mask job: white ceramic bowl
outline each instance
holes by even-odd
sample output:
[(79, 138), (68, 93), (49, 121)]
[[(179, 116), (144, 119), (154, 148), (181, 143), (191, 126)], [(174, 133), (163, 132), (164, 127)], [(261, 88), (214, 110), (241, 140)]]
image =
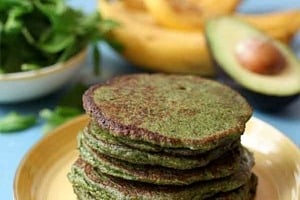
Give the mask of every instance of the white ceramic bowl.
[(32, 71), (25, 72), (21, 72), (5, 74), (0, 74), (0, 103), (14, 103), (41, 97), (54, 91), (58, 89), (68, 82), (79, 70), (86, 58), (87, 54), (87, 50), (85, 49), (65, 62), (52, 65), (52, 66), (47, 67)]

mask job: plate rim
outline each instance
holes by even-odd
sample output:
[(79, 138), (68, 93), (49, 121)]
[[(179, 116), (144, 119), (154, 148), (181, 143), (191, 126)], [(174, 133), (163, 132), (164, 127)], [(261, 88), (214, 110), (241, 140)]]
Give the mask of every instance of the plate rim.
[(17, 193), (18, 189), (18, 182), (20, 178), (22, 170), (24, 170), (24, 166), (25, 166), (28, 159), (34, 152), (36, 148), (37, 148), (40, 146), (50, 138), (54, 137), (67, 127), (77, 122), (81, 122), (89, 119), (87, 114), (82, 114), (66, 122), (48, 133), (40, 138), (40, 139), (36, 141), (34, 145), (32, 145), (29, 149), (24, 155), (19, 163), (17, 168), (15, 172), (13, 183), (13, 196), (14, 200), (22, 200), (19, 198), (19, 194)]

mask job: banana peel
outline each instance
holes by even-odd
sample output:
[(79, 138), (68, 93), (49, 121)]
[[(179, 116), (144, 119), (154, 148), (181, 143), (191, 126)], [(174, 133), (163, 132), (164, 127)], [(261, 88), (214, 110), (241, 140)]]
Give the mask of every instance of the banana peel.
[(251, 24), (257, 28), (263, 31), (273, 38), (281, 41), (287, 44), (292, 40), (294, 36), (300, 28), (300, 10), (289, 10), (291, 11), (272, 12), (270, 13), (253, 15), (249, 14), (235, 14), (236, 17)]
[[(168, 73), (179, 73), (198, 74), (204, 76), (214, 76), (215, 72), (211, 58), (206, 44), (205, 35), (203, 30), (183, 31), (179, 29), (171, 29), (165, 26), (160, 25), (155, 18), (144, 9), (131, 9), (122, 1), (111, 1), (99, 0), (99, 10), (104, 17), (118, 21), (121, 25), (112, 32), (112, 36), (126, 47), (122, 53), (126, 59), (137, 66), (148, 69), (152, 71), (156, 71)], [(295, 33), (300, 27), (300, 11), (288, 11), (284, 12), (279, 12), (275, 13), (258, 15), (232, 14), (252, 24), (272, 37), (286, 43), (288, 43)]]
[(202, 30), (204, 26), (206, 20), (212, 17), (223, 15), (227, 15), (233, 13), (238, 5), (240, 1), (238, 0), (223, 0), (221, 4), (219, 0), (191, 0), (181, 1), (159, 0), (144, 0), (144, 4), (149, 12), (155, 19), (160, 25), (170, 28), (177, 29), (185, 31), (189, 31)]
[(130, 9), (133, 9), (146, 10), (145, 3), (144, 5), (144, 0), (123, 0), (123, 1), (125, 5), (126, 6)]
[(210, 76), (214, 75), (214, 71), (212, 65), (209, 53), (206, 47), (205, 35), (200, 32), (185, 32), (166, 28), (157, 24), (153, 17), (146, 13), (138, 10), (134, 10), (124, 9), (124, 4), (120, 0), (112, 3), (102, 0), (99, 6), (100, 11), (103, 16), (120, 22), (121, 26), (113, 30), (113, 37), (121, 43), (125, 47), (122, 53), (124, 57), (134, 64), (150, 70), (171, 73), (192, 73), (200, 74), (204, 76)]
[[(198, 17), (195, 13), (200, 12), (199, 8), (196, 5), (194, 11), (196, 12), (192, 12), (182, 13), (182, 11), (179, 12), (171, 8), (173, 7), (168, 5), (169, 4), (167, 0), (155, 0), (157, 1), (149, 0), (144, 0), (147, 9), (157, 22), (159, 25), (167, 27), (173, 29), (177, 29), (185, 31), (189, 30), (193, 31), (197, 28), (202, 29), (204, 24), (204, 20), (202, 17)], [(178, 1), (173, 1), (176, 2)]]

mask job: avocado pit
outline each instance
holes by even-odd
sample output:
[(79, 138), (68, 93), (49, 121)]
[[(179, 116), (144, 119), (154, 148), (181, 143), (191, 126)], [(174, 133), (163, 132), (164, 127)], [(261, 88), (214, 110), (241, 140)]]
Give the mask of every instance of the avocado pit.
[(257, 38), (251, 38), (242, 41), (237, 44), (235, 51), (235, 55), (239, 63), (246, 69), (252, 72), (264, 75), (274, 75), (279, 73), (285, 68), (286, 64), (286, 60), (282, 54), (271, 41), (265, 39)]

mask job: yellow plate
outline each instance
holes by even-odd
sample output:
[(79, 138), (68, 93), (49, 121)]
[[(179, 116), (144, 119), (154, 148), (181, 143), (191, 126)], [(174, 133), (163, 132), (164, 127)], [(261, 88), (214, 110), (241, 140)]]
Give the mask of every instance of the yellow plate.
[[(22, 161), (17, 171), (14, 184), (14, 190), (15, 200), (75, 200), (76, 198), (72, 191), (72, 188), (66, 177), (72, 163), (78, 155), (76, 148), (76, 138), (78, 131), (82, 129), (88, 122), (88, 117), (85, 115), (77, 118), (55, 130), (46, 136), (32, 148)], [(256, 200), (300, 200), (300, 151), (293, 143), (277, 130), (264, 122), (253, 117), (247, 124), (246, 131), (242, 138), (242, 144), (254, 152), (256, 163), (254, 170), (259, 178), (258, 190)]]

